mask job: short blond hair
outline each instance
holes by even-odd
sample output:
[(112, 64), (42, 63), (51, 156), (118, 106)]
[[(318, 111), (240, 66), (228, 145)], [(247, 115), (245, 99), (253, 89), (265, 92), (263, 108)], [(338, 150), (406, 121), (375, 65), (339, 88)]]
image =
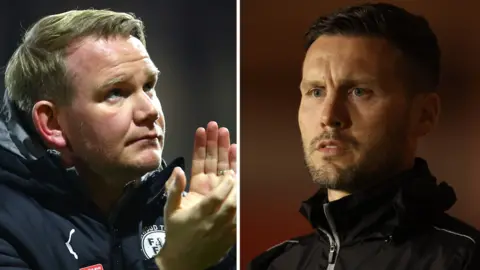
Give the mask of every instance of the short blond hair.
[(73, 90), (71, 76), (66, 68), (65, 59), (67, 55), (69, 46), (76, 41), (89, 36), (104, 38), (120, 35), (127, 37), (131, 35), (137, 38), (146, 46), (144, 28), (143, 23), (132, 14), (103, 10), (87, 9), (89, 10), (74, 10), (63, 13), (47, 16), (41, 19), (26, 32), (20, 45), (15, 52), (8, 63), (5, 74), (6, 97), (12, 101), (21, 110), (27, 112), (31, 111), (35, 103), (41, 100), (48, 100), (54, 102), (58, 105), (66, 105), (70, 103)]

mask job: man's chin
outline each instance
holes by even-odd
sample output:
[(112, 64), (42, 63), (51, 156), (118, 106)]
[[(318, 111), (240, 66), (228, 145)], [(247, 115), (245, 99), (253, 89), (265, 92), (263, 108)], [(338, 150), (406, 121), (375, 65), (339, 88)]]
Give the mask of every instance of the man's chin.
[(322, 160), (321, 162), (317, 163), (319, 165), (315, 167), (319, 170), (335, 172), (342, 170), (349, 167), (349, 164), (346, 164), (346, 162), (342, 160), (337, 160), (332, 159), (328, 160)]
[(313, 182), (325, 188), (334, 189), (344, 186), (344, 184), (351, 181), (353, 171), (351, 166), (347, 165), (342, 162), (332, 161), (325, 161), (315, 166), (310, 166), (309, 168), (310, 172)]
[(161, 156), (156, 156), (151, 158), (142, 160), (140, 163), (137, 163), (139, 168), (140, 168), (148, 172), (151, 171), (158, 169), (160, 167), (162, 159), (161, 160)]
[(138, 154), (135, 160), (131, 160), (126, 167), (130, 167), (133, 168), (141, 173), (146, 173), (157, 169), (160, 167), (162, 159), (162, 152), (161, 150), (159, 151), (145, 151), (142, 153)]

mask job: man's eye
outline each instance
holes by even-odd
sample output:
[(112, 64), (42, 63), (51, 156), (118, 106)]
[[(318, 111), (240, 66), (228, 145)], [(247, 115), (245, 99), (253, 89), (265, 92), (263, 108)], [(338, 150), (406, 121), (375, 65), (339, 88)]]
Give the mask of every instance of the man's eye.
[(148, 95), (150, 96), (154, 96), (156, 93), (155, 87), (151, 86), (145, 86), (144, 88), (144, 92)]
[(143, 88), (145, 92), (150, 92), (148, 91), (154, 90), (155, 86), (155, 83), (147, 83), (149, 84), (145, 84)]
[(352, 94), (358, 97), (361, 97), (367, 94), (367, 90), (363, 88), (355, 88), (352, 90)]
[(115, 100), (123, 96), (122, 90), (118, 88), (116, 88), (111, 90), (107, 93), (105, 100)]
[(318, 88), (314, 88), (310, 90), (310, 95), (312, 95), (314, 97), (322, 97), (324, 93), (324, 89)]

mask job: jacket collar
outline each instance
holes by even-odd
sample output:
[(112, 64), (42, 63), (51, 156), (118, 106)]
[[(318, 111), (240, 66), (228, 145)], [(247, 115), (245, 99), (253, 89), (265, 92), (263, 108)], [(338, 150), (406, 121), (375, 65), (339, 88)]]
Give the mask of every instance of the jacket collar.
[(320, 190), (311, 198), (303, 202), (300, 211), (309, 221), (313, 227), (332, 232), (332, 228), (343, 245), (373, 238), (391, 238), (400, 242), (408, 234), (413, 233), (431, 224), (433, 219), (447, 210), (455, 203), (456, 199), (453, 189), (445, 183), (437, 185), (435, 177), (431, 175), (425, 160), (417, 158), (412, 169), (401, 173), (391, 179), (384, 181), (379, 185), (369, 189), (355, 193), (333, 202), (328, 202), (325, 190)]

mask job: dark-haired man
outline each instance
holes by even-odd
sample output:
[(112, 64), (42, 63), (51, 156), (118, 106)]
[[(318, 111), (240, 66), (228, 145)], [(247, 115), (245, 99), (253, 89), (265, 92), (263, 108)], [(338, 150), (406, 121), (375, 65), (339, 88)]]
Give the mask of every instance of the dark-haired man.
[(416, 157), (417, 140), (435, 127), (440, 111), (440, 98), (436, 92), (440, 70), (440, 51), (436, 37), (425, 19), (396, 6), (381, 3), (360, 5), (346, 8), (318, 19), (307, 32), (307, 50), (303, 65), (303, 75), (300, 87), (302, 97), (298, 116), (306, 163), (314, 182), (320, 186), (320, 191), (302, 204), (301, 212), (309, 221), (315, 230), (312, 234), (289, 240), (266, 251), (251, 262), (250, 269), (310, 269), (349, 270), (480, 269), (479, 234), (475, 229), (444, 213), (455, 203), (455, 192), (445, 183), (438, 184), (428, 168), (426, 161)]

